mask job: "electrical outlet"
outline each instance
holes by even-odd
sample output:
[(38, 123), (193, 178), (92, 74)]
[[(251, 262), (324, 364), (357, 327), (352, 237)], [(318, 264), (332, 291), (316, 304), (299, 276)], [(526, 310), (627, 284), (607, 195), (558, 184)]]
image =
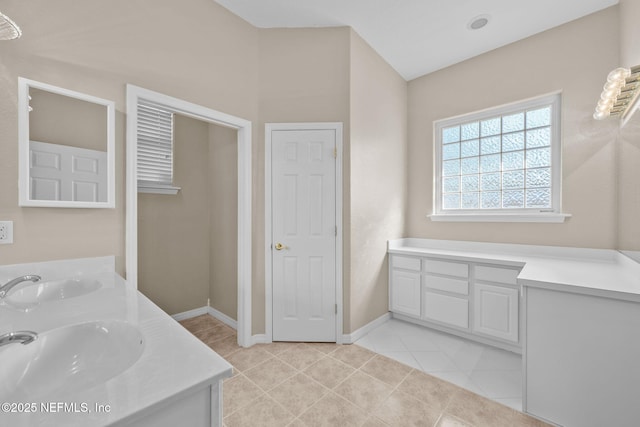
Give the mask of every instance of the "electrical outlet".
[(13, 244), (13, 221), (0, 221), (0, 244)]

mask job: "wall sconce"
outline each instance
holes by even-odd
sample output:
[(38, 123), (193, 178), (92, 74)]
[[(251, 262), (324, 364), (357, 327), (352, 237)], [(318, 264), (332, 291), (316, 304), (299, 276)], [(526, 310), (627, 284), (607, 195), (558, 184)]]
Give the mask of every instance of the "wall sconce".
[(623, 126), (638, 106), (638, 99), (640, 92), (640, 65), (630, 68), (618, 68), (610, 72), (593, 116), (597, 120), (602, 120), (610, 116), (621, 117)]
[(0, 40), (13, 40), (21, 37), (22, 33), (18, 25), (7, 16), (0, 12)]

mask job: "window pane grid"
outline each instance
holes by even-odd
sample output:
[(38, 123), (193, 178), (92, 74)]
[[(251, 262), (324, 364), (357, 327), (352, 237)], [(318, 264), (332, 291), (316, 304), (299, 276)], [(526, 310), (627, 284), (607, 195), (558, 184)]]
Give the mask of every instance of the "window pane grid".
[(441, 136), (442, 173), (441, 200), (443, 210), (476, 209), (517, 209), (530, 208), (547, 209), (552, 207), (552, 177), (551, 170), (552, 152), (551, 148), (552, 128), (551, 118), (552, 106), (546, 105), (479, 120), (471, 121), (443, 129)]

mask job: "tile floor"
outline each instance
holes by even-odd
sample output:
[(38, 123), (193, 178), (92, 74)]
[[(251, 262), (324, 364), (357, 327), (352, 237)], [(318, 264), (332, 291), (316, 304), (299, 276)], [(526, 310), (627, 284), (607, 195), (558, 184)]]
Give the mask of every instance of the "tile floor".
[(426, 328), (399, 320), (392, 319), (356, 342), (356, 344), (439, 378), (518, 410), (522, 409), (522, 359), (520, 355)]
[[(424, 372), (422, 366), (430, 356), (414, 356), (418, 353), (435, 353), (449, 349), (445, 340), (426, 351), (403, 349), (398, 344), (386, 353), (398, 358), (403, 357), (410, 363), (402, 363), (357, 344), (340, 346), (326, 343), (278, 343), (258, 345), (245, 349), (237, 346), (235, 331), (209, 315), (203, 315), (180, 323), (234, 366), (234, 377), (225, 380), (223, 398), (224, 426), (229, 427), (286, 426), (290, 427), (313, 426), (339, 427), (358, 426), (367, 427), (390, 426), (463, 427), (488, 427), (543, 426), (547, 425), (504, 405), (495, 402)], [(385, 351), (383, 333), (389, 334), (403, 327), (395, 320), (386, 323), (364, 340), (365, 345)]]

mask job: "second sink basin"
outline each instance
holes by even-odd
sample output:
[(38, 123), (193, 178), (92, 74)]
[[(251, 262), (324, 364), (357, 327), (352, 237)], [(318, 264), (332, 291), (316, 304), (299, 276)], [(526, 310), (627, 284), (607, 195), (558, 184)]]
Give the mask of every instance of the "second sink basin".
[(139, 359), (144, 349), (144, 339), (138, 328), (129, 323), (121, 321), (98, 321), (62, 327), (40, 334), (34, 342), (25, 345), (16, 343), (0, 348), (0, 402), (24, 402), (46, 397), (53, 397), (90, 388), (103, 383), (122, 373)]
[(79, 278), (77, 279), (67, 279), (39, 282), (22, 286), (9, 292), (4, 299), (6, 303), (20, 309), (27, 309), (45, 302), (56, 301), (81, 296), (96, 291), (102, 287), (101, 283), (94, 279)]

